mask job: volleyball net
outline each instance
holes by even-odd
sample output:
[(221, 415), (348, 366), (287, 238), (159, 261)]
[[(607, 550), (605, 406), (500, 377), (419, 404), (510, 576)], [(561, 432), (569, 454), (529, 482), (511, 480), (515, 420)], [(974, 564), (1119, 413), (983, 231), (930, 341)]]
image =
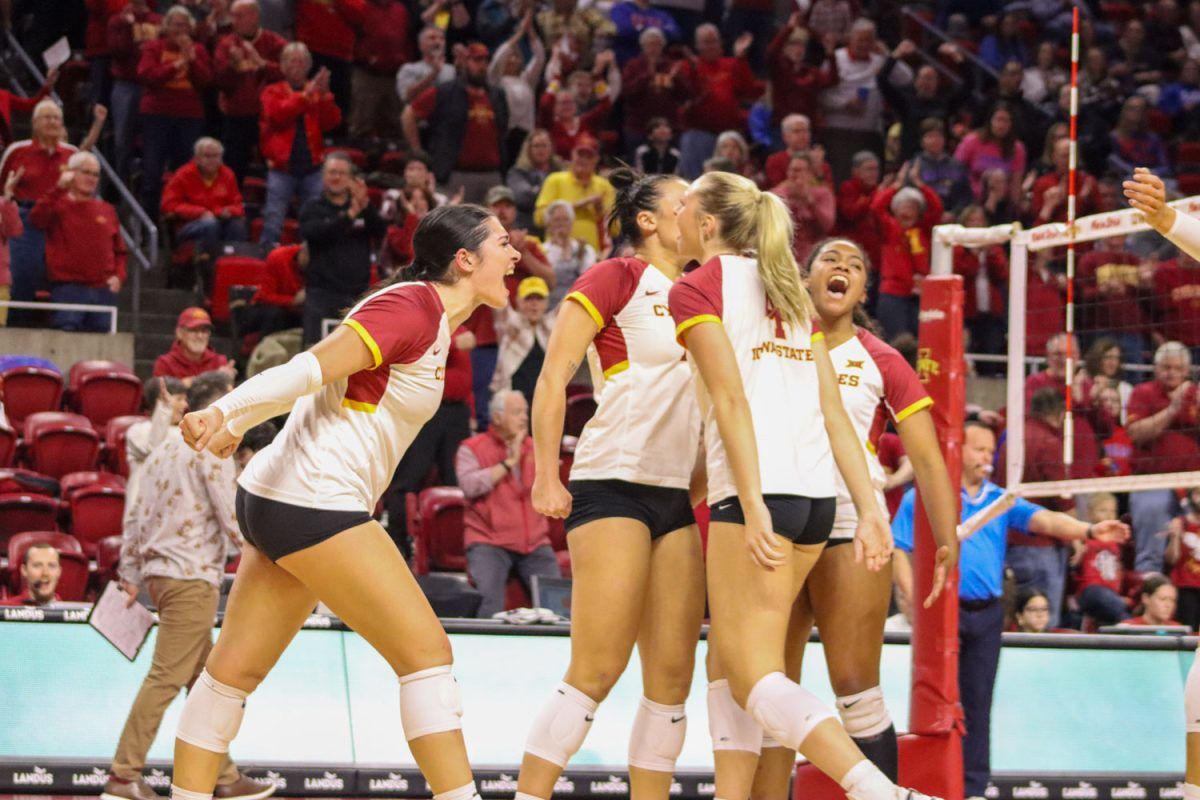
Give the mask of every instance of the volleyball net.
[[(1200, 486), (1200, 401), (1196, 389), (1196, 357), (1200, 352), (1200, 265), (1147, 227), (1138, 212), (1127, 209), (1079, 218), (1073, 232), (1067, 225), (1055, 223), (1025, 230), (1014, 224), (978, 229), (946, 224), (935, 229), (931, 268), (934, 275), (952, 275), (957, 261), (992, 248), (1007, 248), (1007, 353), (1003, 445), (997, 478), (1007, 489), (1005, 497), (963, 524), (960, 535), (967, 536), (1018, 498), (1070, 498), (1099, 491), (1116, 493)], [(1069, 302), (1065, 249), (1074, 241), (1079, 253)], [(1172, 202), (1177, 212), (1200, 216), (1199, 195)], [(1069, 321), (1076, 334), (1067, 335)]]

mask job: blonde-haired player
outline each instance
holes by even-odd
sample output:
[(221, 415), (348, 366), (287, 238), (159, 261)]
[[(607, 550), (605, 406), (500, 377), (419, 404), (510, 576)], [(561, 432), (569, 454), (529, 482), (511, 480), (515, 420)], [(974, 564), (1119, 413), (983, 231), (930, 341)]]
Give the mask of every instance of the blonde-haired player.
[(891, 533), (875, 498), (861, 443), (840, 401), (836, 378), (822, 334), (814, 330), (813, 308), (791, 251), (792, 222), (784, 204), (743, 177), (712, 172), (693, 182), (677, 212), (681, 254), (702, 264), (671, 289), (670, 304), (678, 335), (697, 371), (702, 411), (711, 520), (707, 564), (712, 627), (710, 633), (710, 679), (709, 711), (715, 749), (744, 749), (742, 741), (761, 741), (762, 730), (786, 746), (799, 751), (842, 786), (852, 800), (892, 800), (919, 795), (896, 785), (862, 754), (828, 707), (785, 675), (785, 644), (792, 605), (829, 536), (836, 508), (835, 466), (842, 471), (860, 518), (854, 549), (867, 568), (879, 571), (891, 558)]

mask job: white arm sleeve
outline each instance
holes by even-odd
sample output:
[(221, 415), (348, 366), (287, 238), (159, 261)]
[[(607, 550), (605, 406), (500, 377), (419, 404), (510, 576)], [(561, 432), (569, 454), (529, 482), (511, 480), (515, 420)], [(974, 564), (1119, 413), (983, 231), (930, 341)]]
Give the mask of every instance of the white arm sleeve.
[(1200, 219), (1185, 213), (1181, 210), (1176, 209), (1175, 220), (1170, 230), (1165, 234), (1166, 238), (1194, 259), (1200, 260)]
[[(229, 430), (236, 435), (243, 433), (258, 422), (288, 411), (298, 398), (317, 392), (323, 384), (323, 376), (319, 360), (310, 352), (306, 351), (299, 354), (284, 364), (265, 371), (248, 380), (213, 404), (223, 412)], [(239, 418), (245, 415), (251, 424), (244, 426)]]

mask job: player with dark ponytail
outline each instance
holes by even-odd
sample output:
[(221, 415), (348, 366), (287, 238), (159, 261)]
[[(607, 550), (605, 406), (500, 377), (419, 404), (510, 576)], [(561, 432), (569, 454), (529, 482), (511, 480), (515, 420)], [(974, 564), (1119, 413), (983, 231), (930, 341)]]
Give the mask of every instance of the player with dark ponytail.
[[(683, 269), (676, 248), (675, 210), (687, 184), (671, 175), (641, 176), (622, 168), (609, 177), (618, 192), (611, 220), (635, 250), (634, 257), (608, 259), (590, 268), (577, 281), (561, 305), (534, 396), (532, 413), (536, 468), (532, 502), (539, 513), (565, 519), (573, 570), (571, 660), (566, 674), (534, 720), (527, 739), (515, 800), (546, 800), (571, 756), (580, 749), (597, 709), (625, 669), (636, 642), (641, 662), (643, 693), (628, 747), (632, 796), (667, 800), (685, 729), (684, 702), (689, 691), (705, 602), (702, 554), (689, 491), (698, 457), (700, 417), (682, 347), (676, 341), (666, 296)], [(560, 482), (558, 465), (565, 411), (565, 389), (587, 354), (599, 407), (578, 441), (568, 487)]]

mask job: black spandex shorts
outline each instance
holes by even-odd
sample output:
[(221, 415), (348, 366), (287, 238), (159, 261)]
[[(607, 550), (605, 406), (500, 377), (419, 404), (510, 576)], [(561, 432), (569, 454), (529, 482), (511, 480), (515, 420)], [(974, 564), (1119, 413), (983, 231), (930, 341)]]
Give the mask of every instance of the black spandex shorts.
[(240, 531), (246, 540), (273, 561), (320, 543), (343, 531), (370, 521), (373, 517), (365, 511), (323, 510), (298, 506), (260, 497), (239, 486), (236, 493), (236, 510)]
[(565, 522), (565, 530), (569, 533), (572, 529), (595, 520), (620, 517), (638, 520), (647, 526), (653, 539), (696, 523), (687, 490), (652, 486), (617, 480), (570, 480), (568, 487), (573, 499), (571, 512)]
[[(770, 512), (775, 532), (789, 539), (795, 544), (808, 545), (821, 544), (827, 541), (831, 533), (836, 511), (836, 498), (811, 498), (795, 495), (769, 494), (763, 497)], [(740, 502), (736, 495), (717, 502), (710, 507), (710, 521), (745, 525), (745, 520)]]

